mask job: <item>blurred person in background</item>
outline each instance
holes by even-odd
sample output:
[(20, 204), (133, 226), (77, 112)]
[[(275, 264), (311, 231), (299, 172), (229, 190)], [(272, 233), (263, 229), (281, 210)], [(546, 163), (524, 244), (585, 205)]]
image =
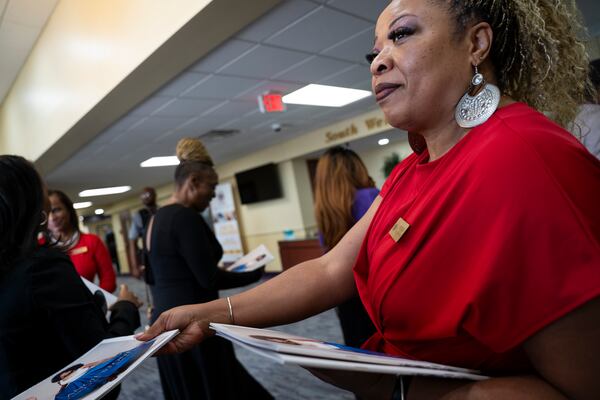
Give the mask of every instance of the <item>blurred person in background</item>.
[(109, 228), (104, 235), (105, 243), (109, 251), (110, 256), (114, 266), (115, 266), (118, 275), (122, 274), (121, 273), (120, 264), (118, 258), (117, 248), (115, 235), (111, 228)]
[(129, 246), (129, 256), (132, 276), (139, 278), (143, 276), (146, 283), (151, 285), (154, 282), (152, 272), (150, 268), (144, 241), (145, 236), (150, 219), (155, 215), (158, 209), (156, 201), (156, 192), (154, 188), (150, 187), (145, 187), (140, 195), (140, 199), (144, 207), (136, 212), (133, 216), (132, 223), (128, 232)]
[[(325, 251), (333, 248), (352, 227), (367, 211), (379, 193), (363, 162), (355, 152), (346, 148), (336, 146), (326, 151), (318, 161), (315, 178), (315, 213), (319, 230), (320, 241)], [(375, 328), (357, 295), (337, 306), (337, 312), (343, 333), (345, 344), (354, 347), (360, 347), (369, 337), (375, 333)]]
[[(175, 189), (167, 205), (160, 208), (149, 224), (146, 243), (155, 281), (151, 287), (154, 303), (153, 321), (163, 312), (173, 307), (187, 304), (207, 302), (219, 298), (219, 290), (243, 286), (258, 281), (264, 272), (264, 268), (248, 272), (228, 272), (220, 269), (217, 265), (223, 254), (222, 248), (212, 231), (200, 213), (208, 207), (218, 183), (218, 177), (211, 158), (200, 140), (185, 138), (178, 142), (176, 152), (180, 162), (175, 171)], [(182, 354), (159, 356), (158, 362), (161, 381), (165, 398), (181, 400), (272, 399), (271, 395), (249, 374), (236, 358), (231, 343), (219, 337), (214, 337)]]
[(589, 77), (593, 86), (588, 94), (586, 103), (580, 106), (579, 112), (573, 124), (570, 129), (576, 136), (580, 137), (583, 144), (593, 155), (600, 159), (600, 68), (600, 59), (596, 59), (590, 63), (589, 70)]
[[(38, 173), (30, 162), (19, 156), (0, 155), (0, 399), (10, 398), (43, 380), (82, 355), (106, 337), (129, 335), (140, 326), (138, 308), (141, 304), (137, 297), (123, 284), (117, 301), (111, 308), (110, 322), (76, 272), (71, 261), (49, 237), (46, 226), (50, 207), (45, 187)], [(39, 234), (46, 238), (43, 245), (38, 245)], [(115, 399), (118, 394), (117, 388), (107, 397)]]
[(48, 217), (48, 226), (54, 239), (58, 242), (58, 246), (67, 252), (79, 275), (92, 282), (97, 276), (99, 281), (98, 286), (111, 293), (116, 289), (116, 276), (109, 251), (106, 246), (97, 235), (84, 233), (80, 231), (77, 213), (70, 198), (63, 192), (59, 190), (49, 190), (50, 211)]

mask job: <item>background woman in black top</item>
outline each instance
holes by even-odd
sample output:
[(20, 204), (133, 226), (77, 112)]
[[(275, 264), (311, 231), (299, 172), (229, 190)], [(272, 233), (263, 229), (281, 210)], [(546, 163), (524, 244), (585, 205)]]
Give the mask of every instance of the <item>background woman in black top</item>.
[[(155, 280), (152, 290), (155, 304), (153, 321), (164, 311), (177, 306), (210, 301), (219, 298), (218, 290), (246, 285), (258, 280), (262, 274), (262, 269), (245, 273), (230, 273), (216, 267), (223, 254), (221, 246), (200, 213), (208, 207), (218, 181), (212, 160), (201, 142), (196, 139), (181, 139), (177, 146), (177, 155), (181, 162), (175, 170), (175, 190), (168, 205), (159, 209), (150, 224), (147, 237), (147, 246)], [(230, 343), (218, 337), (212, 337), (189, 351), (181, 354), (157, 357), (163, 390), (167, 399), (237, 399), (241, 398), (258, 399), (271, 398), (270, 394), (256, 381), (249, 374), (237, 360)]]
[[(31, 163), (19, 156), (0, 155), (0, 400), (9, 399), (61, 369), (107, 337), (132, 334), (140, 324), (138, 309), (141, 303), (126, 287), (122, 287), (118, 302), (111, 308), (111, 322), (107, 323), (104, 313), (78, 275), (68, 256), (58, 250), (38, 245), (37, 237), (39, 232), (45, 232), (48, 203), (46, 190), (40, 177)], [(114, 390), (107, 398), (115, 398), (119, 390)]]

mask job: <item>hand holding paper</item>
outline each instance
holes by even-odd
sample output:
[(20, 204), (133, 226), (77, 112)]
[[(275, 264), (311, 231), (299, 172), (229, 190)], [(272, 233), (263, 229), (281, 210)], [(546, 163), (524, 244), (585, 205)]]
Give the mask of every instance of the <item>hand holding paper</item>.
[[(179, 334), (159, 351), (158, 355), (178, 353), (188, 350), (208, 337), (215, 334), (209, 328), (210, 321), (207, 312), (203, 312), (203, 304), (197, 305), (186, 305), (173, 308), (161, 314), (154, 324), (144, 332), (135, 336), (137, 340), (147, 341), (152, 339), (164, 332), (176, 329), (180, 330)], [(224, 305), (222, 310), (226, 310), (226, 305)], [(226, 318), (225, 313), (222, 317)]]
[(120, 285), (120, 290), (118, 298), (118, 301), (128, 301), (132, 303), (138, 308), (142, 306), (144, 302), (140, 300), (134, 293), (130, 291), (127, 285), (123, 284)]

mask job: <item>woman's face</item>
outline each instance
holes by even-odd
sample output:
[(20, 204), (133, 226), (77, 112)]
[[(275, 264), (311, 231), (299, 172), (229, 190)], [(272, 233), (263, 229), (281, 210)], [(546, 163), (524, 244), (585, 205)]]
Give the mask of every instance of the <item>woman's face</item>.
[(198, 211), (204, 211), (209, 206), (210, 202), (215, 195), (215, 188), (218, 183), (218, 176), (215, 171), (212, 169), (191, 179), (190, 186), (191, 199), (192, 207)]
[(421, 0), (394, 0), (381, 14), (376, 25), (373, 55), (377, 54), (371, 65), (372, 81), (372, 88), (378, 103), (390, 124), (395, 127), (418, 133), (442, 127), (446, 124), (454, 122), (454, 109), (458, 101), (468, 87), (472, 73), (469, 49), (468, 35), (457, 36), (455, 24), (443, 1)]
[(69, 212), (66, 208), (66, 206), (62, 203), (57, 195), (49, 195), (50, 207), (50, 211), (48, 217), (48, 227), (53, 234), (53, 235), (57, 236), (61, 233), (64, 232), (70, 228)]

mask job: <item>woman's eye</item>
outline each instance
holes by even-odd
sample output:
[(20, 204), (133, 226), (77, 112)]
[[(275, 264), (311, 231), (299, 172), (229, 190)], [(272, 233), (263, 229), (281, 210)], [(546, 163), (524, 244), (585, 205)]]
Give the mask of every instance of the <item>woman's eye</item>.
[(397, 29), (393, 31), (388, 35), (388, 39), (396, 43), (401, 40), (410, 35), (414, 32), (411, 28), (402, 27)]

